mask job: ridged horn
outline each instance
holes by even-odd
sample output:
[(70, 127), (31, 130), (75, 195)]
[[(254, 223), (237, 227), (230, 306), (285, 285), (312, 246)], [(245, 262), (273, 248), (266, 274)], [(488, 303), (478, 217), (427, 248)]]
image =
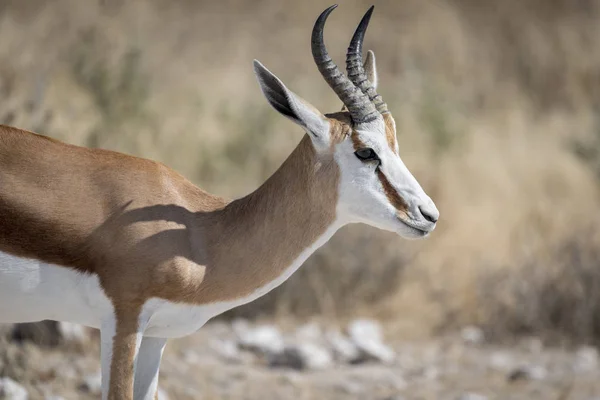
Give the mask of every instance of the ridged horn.
[(325, 23), (329, 15), (337, 6), (337, 4), (328, 8), (320, 15), (315, 23), (312, 33), (311, 44), (313, 57), (322, 76), (347, 108), (355, 123), (362, 123), (372, 121), (378, 117), (378, 113), (373, 103), (369, 100), (368, 96), (340, 71), (338, 67), (328, 54), (323, 37), (323, 32)]
[(347, 51), (346, 62), (346, 67), (349, 79), (366, 94), (376, 107), (377, 111), (383, 114), (389, 112), (386, 104), (383, 100), (382, 96), (377, 93), (373, 85), (368, 79), (363, 66), (362, 51), (364, 38), (370, 19), (374, 9), (372, 5), (365, 14), (357, 27)]

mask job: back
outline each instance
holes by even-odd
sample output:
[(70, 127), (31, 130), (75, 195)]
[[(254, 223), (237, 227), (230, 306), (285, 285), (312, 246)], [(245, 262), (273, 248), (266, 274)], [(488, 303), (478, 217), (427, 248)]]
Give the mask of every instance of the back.
[(70, 266), (89, 273), (90, 263), (87, 254), (99, 243), (91, 243), (92, 233), (108, 220), (110, 216), (131, 204), (140, 207), (157, 204), (173, 203), (171, 190), (165, 189), (164, 181), (169, 180), (170, 170), (156, 162), (106, 150), (90, 149), (66, 144), (44, 136), (6, 126), (0, 126), (0, 251), (18, 256), (38, 259), (50, 263)]

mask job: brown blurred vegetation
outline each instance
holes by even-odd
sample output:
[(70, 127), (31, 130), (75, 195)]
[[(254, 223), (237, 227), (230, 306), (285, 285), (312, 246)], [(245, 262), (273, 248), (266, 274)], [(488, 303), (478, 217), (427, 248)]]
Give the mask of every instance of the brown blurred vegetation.
[[(479, 323), (499, 339), (522, 333), (542, 333), (556, 339), (599, 340), (600, 272), (598, 197), (600, 165), (600, 0), (378, 0), (365, 45), (377, 54), (381, 92), (397, 119), (401, 156), (438, 206), (442, 216), (437, 230), (426, 241), (410, 242), (365, 226), (346, 227), (283, 286), (259, 301), (233, 312), (237, 315), (309, 315), (317, 313), (338, 318), (368, 314), (388, 319), (388, 326), (404, 335), (428, 333), (466, 323)], [(113, 149), (162, 161), (210, 191), (235, 198), (252, 190), (277, 168), (301, 138), (301, 130), (273, 111), (263, 99), (252, 73), (251, 60), (257, 57), (295, 91), (326, 113), (339, 109), (339, 102), (319, 75), (310, 55), (309, 35), (315, 18), (329, 3), (314, 0), (298, 2), (269, 0), (233, 1), (151, 0), (147, 1), (7, 0), (0, 1), (0, 121), (44, 133), (75, 144)], [(330, 19), (325, 36), (332, 56), (340, 63), (356, 23), (371, 2), (343, 2)]]

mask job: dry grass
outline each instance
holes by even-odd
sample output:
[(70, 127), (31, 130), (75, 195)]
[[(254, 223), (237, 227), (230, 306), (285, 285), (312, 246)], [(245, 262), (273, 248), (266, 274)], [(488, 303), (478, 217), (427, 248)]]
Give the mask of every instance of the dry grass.
[[(404, 1), (379, 0), (366, 45), (377, 53), (383, 94), (397, 118), (402, 158), (438, 204), (442, 217), (437, 231), (425, 242), (410, 242), (361, 226), (348, 227), (310, 260), (303, 270), (268, 297), (237, 312), (249, 315), (292, 312), (302, 315), (318, 312), (339, 316), (363, 313), (394, 317), (399, 326), (413, 325), (424, 332), (452, 322), (483, 321), (482, 313), (504, 313), (492, 291), (481, 304), (482, 272), (510, 277), (549, 276), (569, 268), (571, 262), (549, 256), (551, 250), (579, 240), (582, 226), (588, 226), (598, 201), (595, 153), (600, 86), (600, 48), (594, 39), (600, 36), (600, 0), (490, 0)], [(226, 196), (240, 196), (253, 189), (272, 173), (300, 139), (301, 131), (271, 110), (262, 97), (252, 74), (251, 59), (259, 58), (292, 88), (325, 112), (339, 109), (338, 101), (319, 76), (310, 56), (309, 37), (312, 21), (329, 4), (315, 0), (302, 2), (254, 1), (97, 1), (57, 0), (53, 2), (4, 0), (0, 4), (0, 90), (3, 100), (0, 120), (25, 128), (37, 130), (72, 143), (116, 149), (165, 162), (205, 188)], [(369, 3), (355, 1), (343, 3), (332, 17), (325, 36), (333, 56), (340, 61), (352, 30)]]
[(554, 343), (600, 343), (600, 274), (598, 270), (600, 263), (600, 239), (596, 226), (588, 226), (545, 256), (532, 258), (526, 261), (516, 273), (510, 274), (500, 271), (481, 275), (480, 296), (481, 303), (480, 314), (480, 322), (487, 330), (491, 338), (504, 340), (531, 334), (542, 335), (547, 340)]

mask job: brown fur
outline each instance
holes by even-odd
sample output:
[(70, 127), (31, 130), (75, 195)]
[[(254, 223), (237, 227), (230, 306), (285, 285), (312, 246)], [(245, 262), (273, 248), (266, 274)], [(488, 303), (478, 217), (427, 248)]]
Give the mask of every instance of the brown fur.
[(345, 111), (341, 111), (335, 113), (327, 114), (330, 124), (330, 129), (331, 145), (332, 147), (346, 139), (349, 136), (351, 136), (352, 130), (352, 121), (349, 112)]
[(396, 127), (394, 119), (390, 113), (382, 114), (384, 120), (385, 126), (386, 139), (390, 148), (393, 152), (397, 154), (396, 135)]
[(113, 355), (111, 363), (110, 376), (110, 384), (108, 396), (108, 400), (118, 400), (130, 398), (133, 391), (134, 362), (135, 358), (138, 339), (138, 317), (141, 310), (141, 304), (133, 304), (126, 307), (120, 307), (115, 310), (118, 323), (116, 327), (116, 332), (113, 341)]
[(0, 127), (0, 250), (20, 256), (33, 258), (98, 275), (105, 292), (116, 302), (158, 297), (177, 302), (201, 304), (246, 296), (278, 276), (302, 250), (311, 245), (335, 218), (338, 171), (333, 158), (318, 160), (309, 138), (305, 137), (281, 168), (256, 191), (243, 198), (230, 202), (202, 191), (177, 173), (158, 163), (113, 152), (71, 146), (42, 136), (8, 127)]
[[(334, 222), (339, 178), (339, 171), (332, 155), (319, 156), (306, 135), (284, 164), (256, 191), (243, 198), (230, 202), (205, 192), (162, 164), (114, 152), (73, 146), (29, 132), (0, 125), (0, 251), (59, 265), (98, 276), (102, 287), (115, 306), (117, 322), (114, 344), (109, 399), (128, 399), (132, 397), (133, 370), (139, 309), (146, 300), (156, 297), (175, 302), (198, 304), (232, 300), (246, 296), (280, 276), (299, 254), (313, 243)], [(332, 138), (341, 135), (340, 121), (332, 120)]]

